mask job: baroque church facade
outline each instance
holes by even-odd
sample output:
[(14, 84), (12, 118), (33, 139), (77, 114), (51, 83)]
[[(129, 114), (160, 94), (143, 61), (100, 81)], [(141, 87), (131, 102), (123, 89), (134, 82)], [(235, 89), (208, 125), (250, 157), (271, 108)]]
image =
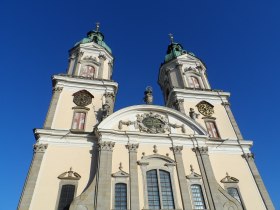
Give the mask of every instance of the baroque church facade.
[(152, 88), (147, 88), (145, 92), (145, 104), (132, 106), (114, 112), (114, 105), (118, 84), (112, 80), (113, 68), (113, 57), (111, 49), (104, 41), (104, 35), (97, 29), (91, 31), (69, 51), (69, 66), (66, 74), (60, 74), (52, 76), (53, 94), (43, 128), (33, 130), (36, 140), (33, 157), (18, 206), (19, 210), (138, 210), (160, 209), (187, 210), (199, 209), (210, 210), (274, 210), (273, 204), (262, 180), (254, 161), (254, 156), (251, 152), (252, 141), (243, 139), (230, 107), (229, 101), (230, 93), (212, 89), (206, 75), (206, 68), (203, 62), (190, 52), (186, 52), (180, 44), (174, 42), (172, 37), (164, 61), (160, 66), (158, 81), (164, 96), (165, 106), (152, 105)]

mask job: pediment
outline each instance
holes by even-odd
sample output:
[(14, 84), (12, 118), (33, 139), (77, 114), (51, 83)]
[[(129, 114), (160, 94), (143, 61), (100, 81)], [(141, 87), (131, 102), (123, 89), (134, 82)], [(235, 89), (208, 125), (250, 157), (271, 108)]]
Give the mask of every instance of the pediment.
[(149, 105), (136, 105), (138, 106), (133, 106), (122, 109), (114, 113), (102, 121), (97, 128), (98, 131), (105, 131), (128, 132), (132, 132), (142, 134), (150, 134), (155, 135), (159, 134), (163, 135), (176, 134), (192, 135), (194, 134), (203, 135), (207, 136), (207, 132), (195, 121), (189, 117), (173, 109), (161, 106)]

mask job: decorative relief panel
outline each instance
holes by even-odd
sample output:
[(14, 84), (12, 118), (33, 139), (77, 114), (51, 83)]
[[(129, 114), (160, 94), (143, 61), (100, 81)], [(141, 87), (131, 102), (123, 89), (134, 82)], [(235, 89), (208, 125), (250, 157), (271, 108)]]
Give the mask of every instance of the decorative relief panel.
[(158, 114), (150, 112), (151, 113), (145, 113), (141, 115), (138, 114), (136, 117), (137, 117), (137, 123), (139, 127), (139, 130), (142, 131), (149, 133), (164, 133), (170, 131), (170, 125), (169, 127), (167, 118)]
[(169, 123), (167, 118), (166, 117), (156, 113), (150, 112), (151, 113), (137, 114), (136, 117), (136, 121), (132, 121), (130, 120), (126, 121), (120, 120), (119, 123), (118, 127), (120, 130), (123, 129), (123, 125), (129, 126), (133, 124), (135, 129), (139, 129), (140, 132), (153, 133), (151, 134), (171, 132), (171, 127), (176, 128), (181, 128), (181, 132), (184, 133), (186, 132), (185, 125), (183, 124), (179, 125), (177, 124)]
[(198, 109), (198, 110), (201, 114), (205, 116), (210, 117), (213, 115), (214, 111), (214, 106), (209, 103), (205, 101), (202, 101), (196, 105)]
[(78, 106), (84, 107), (92, 103), (92, 99), (93, 97), (89, 92), (85, 90), (82, 90), (73, 94), (74, 98), (73, 97), (73, 102)]

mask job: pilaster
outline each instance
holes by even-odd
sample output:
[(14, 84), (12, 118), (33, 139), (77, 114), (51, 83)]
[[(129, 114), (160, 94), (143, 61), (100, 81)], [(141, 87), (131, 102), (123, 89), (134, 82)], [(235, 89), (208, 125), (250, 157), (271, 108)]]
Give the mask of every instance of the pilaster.
[(265, 205), (267, 210), (275, 210), (274, 206), (267, 191), (262, 179), (255, 163), (254, 158), (254, 154), (252, 153), (246, 153), (241, 156), (245, 159), (246, 159), (247, 162), (253, 176), (260, 194)]
[(192, 210), (192, 208), (189, 191), (187, 187), (187, 181), (184, 166), (182, 155), (183, 146), (174, 146), (169, 148), (171, 149), (169, 150), (173, 151), (174, 157), (175, 157), (177, 174), (178, 174), (178, 180), (180, 189), (181, 199), (182, 197), (183, 209), (186, 210)]
[(107, 116), (111, 115), (113, 112), (114, 108), (115, 94), (113, 93), (106, 93), (104, 94), (105, 100), (105, 104), (109, 105), (107, 112)]
[(242, 140), (243, 138), (243, 137), (238, 126), (236, 121), (234, 117), (230, 107), (230, 103), (228, 102), (223, 102), (222, 105), (224, 106), (230, 121), (232, 125), (238, 139)]
[(102, 54), (101, 53), (98, 57), (100, 62), (100, 66), (98, 72), (98, 78), (100, 79), (104, 79), (103, 73), (104, 67), (104, 62), (106, 59), (106, 57)]
[(208, 153), (208, 147), (196, 147), (192, 149), (195, 153), (196, 154), (201, 173), (203, 181), (205, 188), (207, 198), (210, 210), (220, 209), (224, 209), (223, 208), (219, 203), (219, 198), (217, 184), (210, 161)]
[(44, 125), (44, 128), (50, 129), (53, 121), (57, 105), (60, 95), (63, 89), (63, 87), (54, 87), (53, 90), (52, 100), (51, 101), (47, 115)]
[(99, 147), (99, 166), (98, 171), (97, 202), (96, 209), (101, 210), (106, 210), (110, 209), (111, 193), (111, 184), (112, 164), (112, 153), (115, 143), (110, 141), (102, 141), (98, 143)]
[(30, 205), (33, 195), (37, 180), (39, 172), (43, 158), (45, 152), (48, 146), (47, 144), (35, 144), (34, 147), (33, 151), (34, 151), (32, 162), (30, 167), (29, 170), (23, 190), (19, 203), (18, 208), (18, 210), (29, 210)]
[(139, 144), (129, 144), (125, 146), (128, 149), (129, 153), (129, 162), (130, 186), (130, 209), (136, 210), (140, 210), (139, 199), (139, 194), (138, 177), (137, 152), (137, 150), (139, 146)]

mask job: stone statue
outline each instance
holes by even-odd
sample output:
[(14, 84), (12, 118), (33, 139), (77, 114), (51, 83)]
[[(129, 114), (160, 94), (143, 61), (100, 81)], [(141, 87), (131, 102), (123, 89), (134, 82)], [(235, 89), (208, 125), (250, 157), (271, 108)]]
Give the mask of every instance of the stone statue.
[(144, 102), (147, 104), (152, 104), (153, 102), (152, 87), (148, 86), (147, 88), (146, 86), (146, 89), (144, 93), (145, 97), (144, 95)]

